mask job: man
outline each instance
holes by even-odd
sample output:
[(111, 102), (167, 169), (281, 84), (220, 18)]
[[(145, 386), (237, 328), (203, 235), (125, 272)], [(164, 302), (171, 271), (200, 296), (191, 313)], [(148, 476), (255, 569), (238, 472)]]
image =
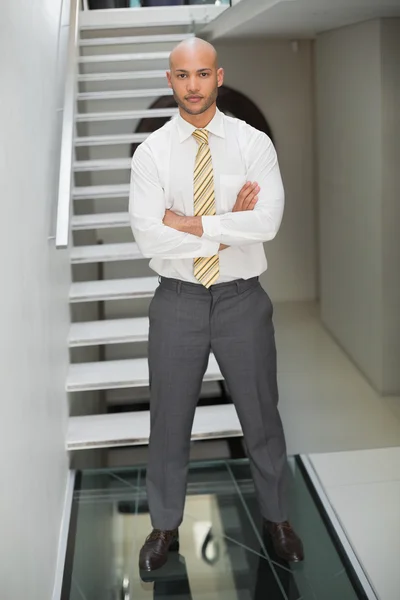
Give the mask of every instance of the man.
[(274, 238), (281, 224), (284, 202), (284, 193), (275, 150), (269, 137), (243, 122), (223, 115), (216, 107), (218, 89), (223, 83), (224, 71), (218, 67), (215, 48), (203, 40), (193, 38), (180, 44), (170, 54), (170, 69), (166, 77), (179, 107), (179, 115), (151, 135), (137, 150), (133, 158), (129, 211), (133, 233), (143, 256), (152, 258), (150, 265), (160, 276), (160, 284), (150, 305), (149, 356), (151, 430), (147, 471), (147, 493), (153, 529), (140, 552), (139, 567), (150, 572), (166, 563), (169, 550), (178, 548), (178, 529), (183, 515), (192, 423), (210, 351), (214, 353), (228, 386), (241, 423), (261, 511), (278, 555), (289, 561), (303, 561), (303, 546), (287, 520), (285, 491), (286, 451), (283, 429), (277, 408), (278, 398), (274, 333), (271, 301), (257, 279), (267, 267), (263, 243)]

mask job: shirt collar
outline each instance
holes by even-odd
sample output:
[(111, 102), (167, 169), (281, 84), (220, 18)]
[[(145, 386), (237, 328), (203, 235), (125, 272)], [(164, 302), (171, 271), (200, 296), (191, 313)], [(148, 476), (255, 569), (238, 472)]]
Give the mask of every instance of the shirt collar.
[[(224, 124), (224, 116), (222, 112), (217, 108), (216, 113), (213, 118), (208, 125), (204, 128), (211, 133), (218, 136), (223, 138), (225, 137)], [(197, 128), (195, 127), (181, 117), (180, 113), (177, 118), (177, 126), (179, 138), (179, 141), (182, 142), (189, 138)]]

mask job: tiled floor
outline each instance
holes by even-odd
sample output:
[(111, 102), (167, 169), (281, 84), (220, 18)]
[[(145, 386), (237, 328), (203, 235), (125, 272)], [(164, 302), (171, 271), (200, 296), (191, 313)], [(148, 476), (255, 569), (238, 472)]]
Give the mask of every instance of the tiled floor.
[(66, 571), (63, 600), (143, 600), (149, 598), (191, 600), (352, 600), (358, 597), (307, 486), (297, 461), (291, 458), (291, 520), (304, 541), (307, 559), (304, 563), (292, 566), (275, 556), (269, 540), (263, 531), (247, 460), (192, 463), (189, 474), (188, 491), (184, 521), (180, 529), (180, 552), (171, 555), (167, 565), (155, 573), (152, 581), (143, 580), (137, 566), (139, 549), (150, 528), (150, 523), (144, 485), (145, 470), (140, 468), (83, 472), (78, 478), (80, 484), (75, 494), (71, 533), (75, 535), (74, 557), (72, 575)]
[(331, 505), (371, 586), (380, 600), (398, 600), (400, 596), (400, 571), (398, 567), (400, 552), (400, 447), (394, 448), (314, 455), (309, 457), (313, 469), (318, 478)]
[(276, 303), (274, 316), (278, 357), (278, 373), (280, 392), (280, 410), (286, 433), (289, 454), (312, 453), (400, 446), (400, 397), (380, 397), (320, 323), (318, 309), (314, 303), (300, 303)]

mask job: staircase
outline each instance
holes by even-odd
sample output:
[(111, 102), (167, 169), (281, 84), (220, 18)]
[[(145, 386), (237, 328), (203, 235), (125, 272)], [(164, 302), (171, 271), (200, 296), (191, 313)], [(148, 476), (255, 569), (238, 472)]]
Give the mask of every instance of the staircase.
[[(77, 103), (75, 122), (75, 143), (73, 205), (70, 258), (73, 278), (69, 296), (72, 322), (68, 340), (71, 359), (66, 385), (76, 416), (70, 416), (66, 447), (71, 450), (127, 445), (148, 444), (149, 431), (147, 343), (148, 335), (148, 304), (158, 284), (158, 278), (149, 268), (133, 239), (128, 216), (128, 204), (131, 156), (134, 146), (144, 141), (149, 134), (149, 119), (169, 119), (178, 112), (176, 106), (154, 108), (153, 104), (158, 98), (171, 96), (165, 77), (170, 50), (180, 41), (192, 35), (190, 22), (146, 27), (143, 21), (131, 28), (81, 26)], [(241, 430), (233, 405), (198, 406), (192, 435), (193, 439), (210, 439), (241, 435)], [(215, 358), (211, 355), (203, 385), (222, 381), (222, 376)], [(109, 408), (117, 404), (130, 406), (129, 412), (110, 412)], [(86, 414), (92, 411), (94, 397), (97, 414)], [(140, 411), (131, 408), (139, 402)], [(85, 404), (89, 394), (92, 402)]]

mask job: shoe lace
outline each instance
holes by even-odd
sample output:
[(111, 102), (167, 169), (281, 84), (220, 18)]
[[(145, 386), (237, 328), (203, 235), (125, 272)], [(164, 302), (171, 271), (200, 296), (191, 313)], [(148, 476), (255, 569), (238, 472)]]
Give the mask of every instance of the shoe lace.
[(270, 526), (272, 531), (278, 532), (287, 529), (285, 530), (291, 531), (293, 530), (291, 525), (288, 521), (284, 521), (282, 522), (270, 522)]
[(146, 542), (153, 541), (160, 539), (163, 541), (167, 541), (170, 536), (175, 532), (171, 531), (165, 530), (154, 529), (149, 535), (146, 540)]

